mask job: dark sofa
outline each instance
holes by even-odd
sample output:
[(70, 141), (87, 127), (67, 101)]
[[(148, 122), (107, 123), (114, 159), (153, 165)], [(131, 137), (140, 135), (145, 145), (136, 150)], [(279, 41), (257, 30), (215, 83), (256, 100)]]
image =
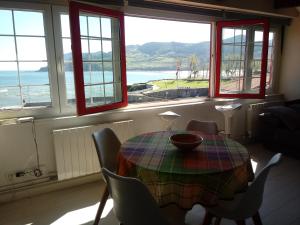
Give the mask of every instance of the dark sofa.
[(264, 113), (259, 115), (259, 136), (265, 147), (273, 151), (280, 152), (300, 158), (300, 99), (298, 100), (290, 101), (281, 106), (274, 106), (265, 108)]

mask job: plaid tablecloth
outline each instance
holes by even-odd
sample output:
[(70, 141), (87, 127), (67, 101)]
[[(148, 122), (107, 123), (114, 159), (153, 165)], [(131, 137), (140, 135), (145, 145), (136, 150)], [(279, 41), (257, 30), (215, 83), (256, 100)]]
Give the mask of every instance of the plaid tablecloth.
[[(183, 208), (191, 208), (196, 202), (205, 205), (212, 205), (217, 204), (217, 199), (232, 199), (235, 193), (243, 190), (247, 187), (248, 181), (253, 179), (253, 172), (251, 166), (250, 157), (248, 151), (240, 144), (230, 139), (215, 135), (204, 135), (197, 132), (179, 131), (162, 131), (143, 134), (132, 138), (125, 142), (121, 147), (119, 158), (119, 174), (125, 176), (131, 176), (139, 178), (147, 186), (159, 205), (163, 206), (169, 204), (174, 203)], [(170, 143), (169, 137), (176, 133), (197, 133), (203, 137), (203, 143), (195, 149), (187, 152), (178, 149)]]

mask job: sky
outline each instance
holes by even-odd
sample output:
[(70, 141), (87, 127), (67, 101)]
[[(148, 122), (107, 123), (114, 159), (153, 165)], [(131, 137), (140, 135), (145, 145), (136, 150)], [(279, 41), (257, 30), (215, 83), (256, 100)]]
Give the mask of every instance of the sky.
[(210, 40), (210, 24), (183, 22), (164, 20), (151, 19), (138, 17), (125, 17), (125, 27), (126, 45), (141, 45), (148, 42), (174, 42), (193, 43), (197, 43)]
[[(41, 12), (14, 11), (15, 32), (13, 29), (12, 10), (0, 10), (0, 70), (16, 70), (16, 62), (2, 62), (8, 60), (16, 60), (16, 56), (15, 41), (13, 36), (14, 32), (18, 35), (29, 35), (34, 37), (18, 36), (16, 40), (19, 59), (24, 60), (47, 60), (47, 54), (45, 48), (45, 35), (43, 21), (43, 16)], [(210, 34), (211, 24), (173, 21), (153, 19), (137, 17), (129, 17), (125, 16), (125, 39), (126, 45), (141, 45), (150, 42), (171, 42), (194, 43), (198, 43), (206, 41), (210, 41)], [(65, 53), (69, 53), (71, 49), (69, 40), (70, 36), (68, 15), (61, 16), (62, 36), (67, 38), (63, 40), (68, 43)], [(29, 70), (36, 70), (46, 63), (31, 63), (30, 62), (20, 64), (20, 69)], [(91, 18), (89, 30), (100, 36), (100, 31), (98, 32), (100, 26), (100, 22)], [(101, 18), (101, 22), (107, 32), (102, 32), (102, 36), (106, 33), (107, 37), (110, 38), (110, 21), (106, 18)], [(104, 53), (112, 50), (111, 41), (102, 41)], [(95, 52), (100, 50), (101, 41), (90, 41), (90, 46), (96, 46), (91, 52)], [(233, 29), (227, 29), (223, 34), (223, 38), (233, 37)], [(81, 17), (80, 24), (83, 33), (87, 29), (86, 22), (83, 22)], [(83, 51), (88, 52), (87, 41), (82, 43)], [(262, 32), (258, 32), (255, 39), (262, 39)], [(240, 34), (239, 31), (236, 31), (236, 35)]]

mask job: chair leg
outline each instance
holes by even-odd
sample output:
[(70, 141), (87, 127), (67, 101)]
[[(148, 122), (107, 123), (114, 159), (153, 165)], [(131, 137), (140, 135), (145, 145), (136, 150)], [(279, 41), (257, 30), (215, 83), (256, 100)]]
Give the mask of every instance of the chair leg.
[(245, 220), (237, 220), (235, 221), (237, 225), (246, 225)]
[(252, 218), (255, 225), (263, 225), (261, 219), (259, 212), (257, 211), (256, 213)]
[(107, 186), (106, 186), (101, 199), (97, 212), (94, 222), (94, 224), (92, 225), (98, 225), (99, 222), (104, 208), (109, 195), (109, 192)]
[(214, 215), (207, 211), (206, 212), (202, 225), (211, 225), (212, 224), (212, 220), (214, 216)]

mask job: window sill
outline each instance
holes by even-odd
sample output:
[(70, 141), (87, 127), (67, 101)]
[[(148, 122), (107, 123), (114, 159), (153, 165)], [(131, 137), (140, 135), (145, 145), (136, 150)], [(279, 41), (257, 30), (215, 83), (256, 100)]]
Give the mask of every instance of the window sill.
[[(125, 107), (117, 109), (87, 115), (79, 116), (83, 118), (93, 117), (110, 114), (119, 113), (131, 112), (138, 111), (145, 111), (147, 110), (167, 108), (181, 106), (195, 105), (206, 104), (210, 104), (214, 103), (219, 102), (223, 104), (226, 102), (231, 102), (238, 99), (229, 99), (202, 97), (197, 97), (199, 98), (176, 100), (171, 100), (164, 102), (163, 102), (139, 103), (131, 104)], [(72, 116), (68, 116), (56, 118), (57, 119), (76, 118), (80, 118), (76, 115)]]

